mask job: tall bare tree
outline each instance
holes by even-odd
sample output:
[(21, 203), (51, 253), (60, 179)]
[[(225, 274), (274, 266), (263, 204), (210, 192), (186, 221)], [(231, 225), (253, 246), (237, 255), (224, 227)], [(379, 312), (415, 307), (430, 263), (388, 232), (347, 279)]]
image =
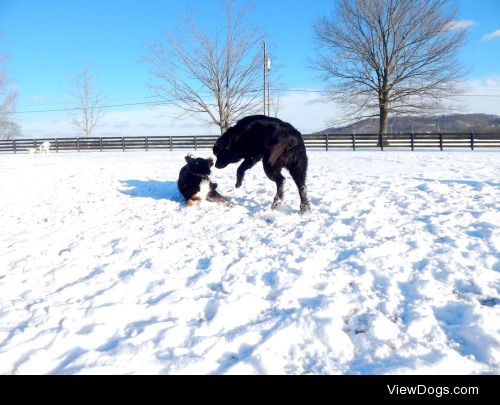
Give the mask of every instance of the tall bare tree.
[(379, 116), (379, 134), (387, 133), (389, 114), (412, 114), (436, 112), (443, 108), (443, 98), (457, 94), (460, 79), (464, 72), (458, 60), (458, 55), (464, 40), (467, 28), (457, 22), (457, 11), (450, 0), (336, 0), (335, 9), (331, 16), (318, 20), (315, 25), (316, 40), (319, 46), (319, 54), (315, 68), (319, 70), (323, 79), (331, 81), (330, 94), (350, 112), (350, 119)]
[(182, 19), (178, 30), (165, 33), (165, 41), (151, 46), (144, 60), (150, 65), (152, 81), (150, 87), (154, 94), (173, 104), (188, 114), (207, 114), (211, 124), (218, 125), (222, 134), (233, 123), (241, 117), (257, 110), (260, 93), (257, 89), (261, 88), (261, 79), (260, 36), (256, 29), (245, 23), (250, 10), (248, 6), (237, 7), (235, 0), (224, 1), (225, 7), (225, 26), (212, 34), (202, 31), (192, 14)]
[(11, 121), (12, 113), (14, 109), (17, 98), (17, 92), (9, 88), (9, 82), (6, 71), (2, 68), (3, 62), (8, 58), (5, 56), (0, 54), (0, 139), (7, 139), (9, 140), (20, 135), (21, 131), (19, 126)]
[(87, 65), (79, 76), (70, 77), (70, 94), (77, 106), (70, 112), (70, 117), (71, 123), (87, 137), (91, 136), (92, 132), (104, 116), (106, 112), (104, 105), (104, 98), (101, 92), (97, 87), (95, 80), (95, 75)]

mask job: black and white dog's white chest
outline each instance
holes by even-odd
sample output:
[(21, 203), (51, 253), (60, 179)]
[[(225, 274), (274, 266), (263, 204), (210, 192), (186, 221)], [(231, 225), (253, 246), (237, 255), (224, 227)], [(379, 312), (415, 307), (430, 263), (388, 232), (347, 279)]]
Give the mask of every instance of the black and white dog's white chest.
[(206, 200), (211, 190), (210, 180), (202, 179), (199, 185), (199, 190), (197, 194), (196, 192), (196, 197), (201, 200)]

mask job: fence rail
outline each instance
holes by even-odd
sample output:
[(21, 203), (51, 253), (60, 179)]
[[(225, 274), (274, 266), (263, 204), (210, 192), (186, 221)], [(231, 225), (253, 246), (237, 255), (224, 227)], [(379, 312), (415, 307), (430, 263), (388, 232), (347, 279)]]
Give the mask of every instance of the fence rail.
[[(487, 133), (477, 134), (469, 133), (439, 134), (419, 134), (396, 134), (386, 135), (381, 140), (378, 134), (319, 134), (303, 135), (306, 147), (311, 150), (328, 150), (399, 149), (413, 150), (422, 149), (431, 149), (448, 150), (460, 148), (472, 150), (487, 148), (500, 148), (500, 133)], [(187, 149), (194, 150), (211, 148), (219, 136), (162, 136), (140, 137), (100, 137), (78, 138), (55, 138), (0, 140), (0, 153), (30, 153), (43, 150), (42, 145), (46, 142), (50, 142), (50, 152), (134, 151), (177, 150)]]

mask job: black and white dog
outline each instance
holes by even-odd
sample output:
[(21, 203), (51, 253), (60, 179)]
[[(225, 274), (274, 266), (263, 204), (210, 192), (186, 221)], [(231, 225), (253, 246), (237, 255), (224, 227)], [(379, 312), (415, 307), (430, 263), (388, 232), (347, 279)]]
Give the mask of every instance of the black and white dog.
[(206, 159), (198, 158), (189, 155), (185, 157), (187, 164), (183, 166), (179, 174), (178, 185), (179, 190), (184, 197), (188, 206), (192, 206), (195, 201), (204, 200), (224, 203), (229, 205), (229, 201), (226, 199), (216, 191), (217, 184), (210, 181), (209, 177), (213, 163), (213, 159), (211, 158)]
[(302, 136), (299, 131), (290, 124), (275, 118), (259, 115), (244, 117), (219, 137), (214, 146), (213, 151), (217, 158), (215, 168), (223, 168), (232, 163), (236, 163), (243, 159), (243, 161), (237, 170), (236, 188), (240, 187), (246, 171), (262, 160), (265, 173), (269, 179), (275, 182), (277, 186), (277, 192), (272, 205), (273, 209), (280, 206), (284, 197), (284, 185), (285, 179), (281, 173), (282, 168), (286, 168), (290, 173), (298, 189), (300, 197), (300, 213), (310, 211), (310, 204), (307, 196), (306, 177), (308, 162), (306, 151)]

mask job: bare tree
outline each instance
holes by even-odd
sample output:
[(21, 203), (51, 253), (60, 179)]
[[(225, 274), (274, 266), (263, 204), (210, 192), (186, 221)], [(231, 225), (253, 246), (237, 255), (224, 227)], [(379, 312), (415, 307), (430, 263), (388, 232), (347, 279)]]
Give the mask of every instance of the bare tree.
[[(0, 68), (0, 139), (12, 139), (21, 133), (19, 125), (15, 124), (11, 120), (12, 113), (14, 109), (17, 98), (17, 92), (9, 88), (9, 83), (6, 71), (2, 68)], [(0, 66), (8, 57), (0, 55)]]
[(18, 138), (22, 136), (22, 131), (20, 125), (12, 121), (8, 120), (0, 120), (0, 139), (8, 140), (12, 140), (16, 138)]
[(336, 7), (331, 17), (318, 20), (315, 25), (316, 40), (319, 46), (319, 55), (316, 66), (325, 80), (330, 80), (332, 84), (330, 89), (332, 96), (351, 112), (350, 119), (370, 117), (380, 117), (379, 134), (386, 134), (389, 114), (414, 114), (436, 112), (443, 108), (443, 98), (457, 94), (460, 79), (464, 72), (458, 61), (458, 53), (463, 44), (467, 29), (456, 21), (457, 10), (452, 7), (450, 0), (336, 0)]
[(70, 77), (70, 93), (73, 99), (76, 103), (76, 107), (73, 108), (70, 114), (71, 123), (88, 137), (91, 136), (92, 132), (106, 113), (104, 106), (104, 98), (100, 90), (96, 87), (95, 80), (95, 74), (91, 72), (90, 66), (88, 66), (83, 69), (81, 76)]
[(150, 66), (152, 79), (150, 86), (155, 94), (189, 114), (208, 114), (210, 123), (218, 126), (222, 134), (232, 124), (244, 115), (257, 111), (260, 93), (256, 90), (261, 87), (260, 79), (261, 65), (260, 50), (259, 46), (261, 37), (254, 28), (245, 24), (245, 19), (250, 11), (248, 6), (237, 8), (234, 0), (227, 0), (225, 4), (225, 25), (221, 33), (218, 28), (213, 36), (203, 31), (196, 22), (194, 16), (190, 15), (181, 20), (181, 29), (165, 33), (165, 43), (157, 43), (148, 50), (145, 60)]

